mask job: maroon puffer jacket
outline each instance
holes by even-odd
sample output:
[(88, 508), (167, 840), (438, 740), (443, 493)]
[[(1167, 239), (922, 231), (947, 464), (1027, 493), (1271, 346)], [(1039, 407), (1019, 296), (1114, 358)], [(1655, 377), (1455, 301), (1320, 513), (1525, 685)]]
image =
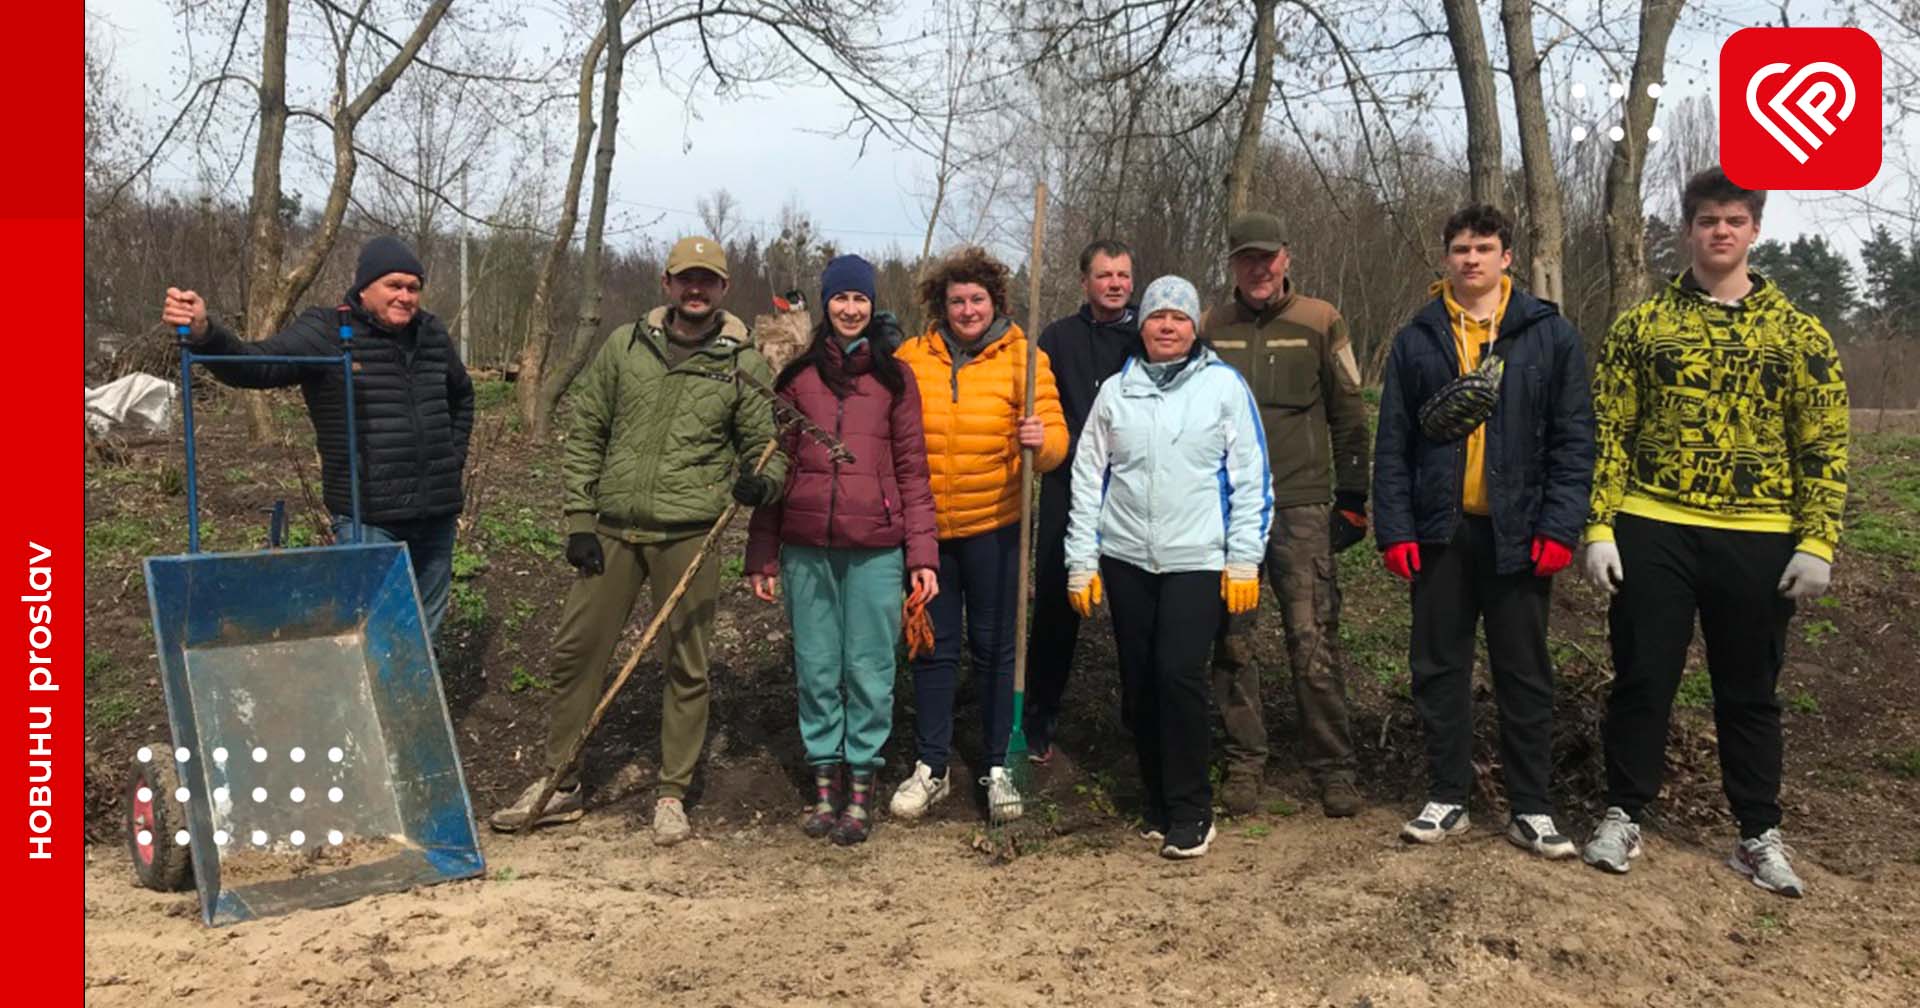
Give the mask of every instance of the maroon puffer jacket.
[(872, 357), (863, 345), (845, 359), (837, 340), (827, 340), (828, 367), (844, 367), (854, 386), (846, 400), (838, 399), (813, 367), (795, 375), (779, 393), (819, 426), (835, 433), (855, 456), (854, 463), (836, 463), (823, 445), (792, 428), (782, 433), (782, 448), (792, 461), (784, 495), (778, 503), (757, 508), (751, 520), (745, 567), (747, 573), (778, 574), (779, 545), (867, 548), (905, 547), (906, 569), (938, 568), (935, 520), (917, 384), (903, 368), (903, 390), (897, 397), (871, 373)]

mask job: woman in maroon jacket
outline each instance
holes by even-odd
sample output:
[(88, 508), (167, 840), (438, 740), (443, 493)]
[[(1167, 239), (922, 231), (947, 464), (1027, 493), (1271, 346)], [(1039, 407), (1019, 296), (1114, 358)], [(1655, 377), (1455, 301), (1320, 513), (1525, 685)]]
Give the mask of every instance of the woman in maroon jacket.
[(832, 259), (821, 277), (826, 319), (816, 328), (809, 348), (781, 372), (776, 390), (817, 425), (836, 434), (855, 458), (849, 463), (835, 461), (823, 445), (789, 428), (782, 445), (792, 463), (781, 500), (754, 511), (745, 567), (756, 596), (772, 603), (783, 580), (794, 645), (801, 733), (815, 776), (818, 803), (802, 824), (805, 833), (844, 845), (862, 842), (869, 831), (873, 779), (891, 729), (896, 643), (900, 633), (903, 588), (909, 573), (915, 599), (923, 603), (938, 592), (935, 523), (917, 385), (872, 324), (876, 273), (867, 261), (851, 255)]

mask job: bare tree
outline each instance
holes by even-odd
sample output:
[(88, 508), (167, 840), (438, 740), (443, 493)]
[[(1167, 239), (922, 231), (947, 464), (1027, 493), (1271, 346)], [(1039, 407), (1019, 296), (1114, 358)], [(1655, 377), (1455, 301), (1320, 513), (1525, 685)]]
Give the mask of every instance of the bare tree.
[(1642, 180), (1648, 143), (1647, 132), (1653, 120), (1657, 100), (1648, 87), (1662, 80), (1668, 43), (1685, 0), (1641, 0), (1638, 41), (1624, 105), (1623, 135), (1615, 142), (1607, 168), (1604, 208), (1609, 280), (1608, 317), (1615, 318), (1648, 294), (1649, 282), (1645, 250), (1645, 217), (1642, 192)]
[(1532, 0), (1501, 0), (1501, 17), (1506, 43), (1521, 153), (1526, 205), (1527, 251), (1531, 267), (1531, 288), (1537, 296), (1558, 303), (1562, 301), (1566, 235), (1564, 198), (1554, 163), (1541, 80), (1541, 59), (1535, 50)]
[(1278, 0), (1253, 0), (1254, 14), (1253, 75), (1232, 158), (1226, 176), (1226, 208), (1229, 219), (1248, 210), (1252, 176), (1259, 152), (1263, 127), (1268, 110), (1273, 86), (1273, 64), (1276, 46), (1275, 20)]
[(1460, 87), (1465, 106), (1470, 198), (1472, 202), (1498, 205), (1503, 201), (1501, 154), (1501, 128), (1491, 67), (1476, 0), (1443, 0), (1448, 35), (1458, 72)]
[(740, 211), (738, 202), (726, 188), (718, 188), (709, 196), (699, 197), (696, 204), (697, 211), (707, 235), (723, 246), (729, 243), (739, 223)]

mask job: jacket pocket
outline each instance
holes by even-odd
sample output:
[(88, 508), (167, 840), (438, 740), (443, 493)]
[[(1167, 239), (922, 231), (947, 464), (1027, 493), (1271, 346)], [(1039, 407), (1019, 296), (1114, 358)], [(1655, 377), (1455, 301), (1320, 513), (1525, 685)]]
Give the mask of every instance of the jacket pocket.
[(1253, 352), (1260, 355), (1258, 366), (1259, 384), (1256, 390), (1263, 404), (1279, 408), (1302, 409), (1310, 406), (1320, 398), (1319, 360), (1310, 340), (1303, 337), (1258, 337)]

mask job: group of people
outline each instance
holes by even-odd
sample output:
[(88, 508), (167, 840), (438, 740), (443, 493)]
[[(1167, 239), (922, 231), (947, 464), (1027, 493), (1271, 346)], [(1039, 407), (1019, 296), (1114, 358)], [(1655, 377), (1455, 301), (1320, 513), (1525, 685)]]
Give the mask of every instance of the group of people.
[[(643, 586), (659, 605), (697, 557), (701, 536), (731, 502), (754, 508), (743, 572), (758, 599), (783, 603), (792, 628), (800, 730), (816, 788), (803, 831), (850, 845), (870, 836), (881, 753), (890, 735), (903, 608), (925, 607), (933, 644), (911, 660), (916, 761), (888, 802), (893, 818), (916, 819), (950, 795), (955, 703), (964, 640), (980, 712), (986, 800), (1002, 819), (1022, 811), (1009, 759), (1022, 490), (1041, 475), (1026, 728), (1034, 764), (1052, 760), (1081, 618), (1110, 605), (1123, 709), (1139, 763), (1141, 833), (1170, 858), (1203, 856), (1216, 835), (1215, 806), (1240, 815), (1259, 808), (1268, 744), (1251, 633), (1263, 572), (1277, 599), (1298, 708), (1300, 753), (1328, 817), (1360, 811), (1345, 687), (1329, 645), (1340, 603), (1333, 558), (1372, 532), (1386, 568), (1409, 583), (1411, 691), (1427, 745), (1427, 802), (1399, 831), (1408, 843), (1438, 843), (1469, 830), (1474, 636), (1484, 623), (1514, 845), (1623, 874), (1640, 854), (1640, 819), (1660, 789), (1668, 720), (1697, 616), (1706, 645), (1724, 785), (1741, 833), (1729, 865), (1773, 893), (1803, 893), (1779, 830), (1782, 745), (1777, 683), (1793, 606), (1826, 590), (1845, 496), (1849, 412), (1838, 356), (1825, 329), (1747, 264), (1766, 200), (1712, 168), (1689, 179), (1682, 198), (1689, 267), (1610, 326), (1590, 380), (1580, 335), (1554, 305), (1514, 286), (1512, 224), (1497, 207), (1469, 205), (1443, 226), (1444, 275), (1390, 346), (1372, 435), (1358, 366), (1339, 310), (1294, 288), (1285, 230), (1274, 214), (1244, 213), (1227, 228), (1231, 295), (1207, 311), (1189, 279), (1162, 275), (1135, 301), (1132, 251), (1121, 241), (1095, 240), (1079, 258), (1086, 303), (1033, 338), (1010, 319), (1007, 266), (972, 247), (930, 265), (917, 289), (927, 328), (904, 342), (878, 309), (875, 269), (856, 255), (833, 258), (820, 277), (824, 315), (801, 354), (774, 376), (741, 320), (719, 307), (730, 280), (722, 246), (699, 236), (674, 245), (662, 280), (668, 303), (615, 330), (576, 385), (565, 455), (566, 558), (577, 570), (549, 662), (554, 685), (546, 773), (491, 821), (503, 830), (575, 820), (584, 813), (577, 766), (561, 765), (603, 689), (611, 656)], [(369, 243), (348, 296), (361, 394), (368, 533), (408, 541), (429, 620), (439, 621), (472, 405), (472, 390), (439, 322), (416, 307), (425, 270), (395, 241)], [(1551, 788), (1554, 675), (1547, 639), (1551, 582), (1583, 546), (1585, 575), (1607, 592), (1614, 678), (1605, 713), (1606, 811), (1583, 849), (1554, 826)], [(706, 731), (708, 653), (720, 575), (703, 563), (668, 621), (655, 842), (672, 845), (691, 834), (683, 802)], [(215, 369), (235, 385), (301, 384), (320, 439), (330, 506), (345, 497), (337, 368)], [(327, 334), (323, 309), (258, 345), (209, 323), (198, 295), (170, 289), (164, 317), (220, 353), (304, 353)], [(755, 386), (767, 384), (817, 431), (782, 424)], [(1210, 777), (1214, 710), (1224, 728), (1220, 793)], [(387, 434), (413, 422), (412, 456)]]

